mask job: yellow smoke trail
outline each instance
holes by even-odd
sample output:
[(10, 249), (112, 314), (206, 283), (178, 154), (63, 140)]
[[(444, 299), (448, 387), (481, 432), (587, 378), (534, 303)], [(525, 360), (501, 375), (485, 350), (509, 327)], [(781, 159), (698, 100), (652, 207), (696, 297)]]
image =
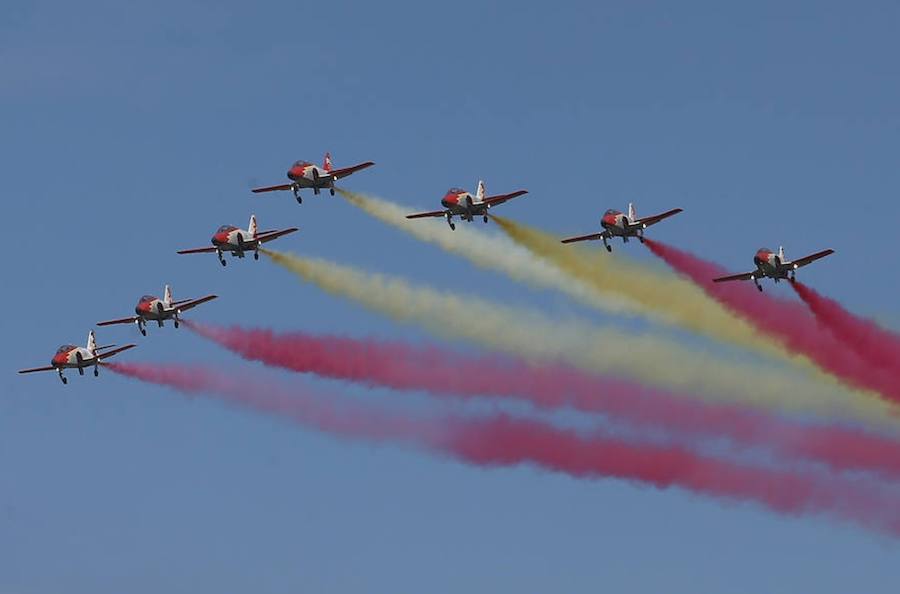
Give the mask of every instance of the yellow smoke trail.
[(747, 322), (732, 314), (717, 302), (709, 297), (697, 286), (665, 270), (657, 270), (637, 262), (626, 260), (609, 253), (593, 253), (581, 248), (561, 244), (559, 238), (529, 226), (494, 215), (493, 220), (515, 242), (602, 294), (627, 299), (640, 309), (659, 313), (666, 322), (716, 340), (731, 343), (769, 356), (788, 360), (824, 381), (830, 381), (803, 356), (792, 353), (780, 345), (761, 335)]
[(329, 293), (340, 295), (399, 321), (415, 323), (441, 337), (470, 340), (490, 348), (536, 361), (562, 361), (590, 372), (619, 375), (665, 389), (696, 394), (715, 401), (732, 401), (784, 411), (813, 413), (828, 417), (848, 417), (882, 426), (894, 422), (889, 404), (877, 399), (856, 398), (838, 386), (817, 384), (781, 370), (743, 364), (716, 358), (707, 353), (693, 352), (684, 346), (655, 336), (628, 334), (575, 319), (553, 320), (534, 310), (497, 304), (477, 298), (457, 295), (411, 284), (400, 278), (366, 272), (332, 262), (261, 249), (275, 262)]
[(339, 193), (352, 204), (377, 219), (407, 233), (420, 240), (434, 244), (447, 251), (463, 257), (479, 267), (499, 271), (516, 281), (540, 288), (548, 288), (562, 292), (584, 304), (604, 311), (637, 315), (640, 311), (633, 302), (610, 294), (601, 294), (584, 283), (565, 274), (558, 268), (542, 259), (535, 258), (531, 252), (505, 238), (494, 237), (466, 228), (470, 225), (458, 225), (457, 231), (451, 231), (446, 225), (428, 220), (410, 220), (405, 218), (410, 211), (394, 203), (382, 199), (345, 190), (337, 189)]

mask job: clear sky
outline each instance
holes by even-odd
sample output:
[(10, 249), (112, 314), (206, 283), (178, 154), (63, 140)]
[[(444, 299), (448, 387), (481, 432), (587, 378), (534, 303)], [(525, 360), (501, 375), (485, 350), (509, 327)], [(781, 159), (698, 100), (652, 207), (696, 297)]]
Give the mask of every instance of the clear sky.
[[(243, 225), (254, 211), (265, 228), (298, 225), (302, 232), (280, 241), (278, 247), (406, 276), (425, 283), (560, 312), (578, 309), (557, 294), (528, 290), (408, 238), (327, 194), (296, 205), (288, 195), (252, 196), (249, 187), (281, 182), (291, 161), (332, 151), (337, 166), (372, 159), (378, 165), (349, 179), (345, 186), (429, 210), (453, 184), (472, 188), (481, 176), (494, 191), (527, 187), (531, 194), (504, 207), (503, 214), (561, 233), (589, 233), (602, 210), (635, 201), (641, 213), (682, 206), (686, 213), (654, 229), (654, 236), (694, 250), (734, 270), (746, 270), (757, 247), (784, 244), (790, 256), (832, 246), (837, 255), (804, 271), (804, 280), (858, 311), (897, 320), (896, 224), (900, 219), (900, 79), (898, 71), (900, 12), (896, 3), (783, 2), (499, 3), (469, 2), (43, 2), (6, 0), (0, 10), (0, 168), (4, 201), (0, 426), (0, 592), (516, 592), (896, 592), (900, 574), (899, 543), (826, 518), (790, 519), (742, 505), (614, 481), (581, 481), (528, 468), (481, 470), (408, 449), (339, 440), (276, 420), (113, 376), (74, 378), (64, 388), (53, 374), (19, 377), (16, 368), (44, 364), (60, 342), (82, 343), (93, 321), (128, 315), (138, 297), (171, 282), (179, 298), (216, 291), (222, 298), (195, 311), (198, 320), (419, 340), (423, 335), (303, 285), (267, 261), (236, 261), (223, 270), (212, 256), (175, 256), (176, 248), (203, 246), (220, 223)], [(148, 339), (122, 327), (99, 331), (101, 342), (140, 341), (128, 360), (218, 362), (253, 368), (185, 331), (151, 329)], [(366, 397), (359, 388), (328, 385)], [(646, 259), (637, 243), (628, 252)]]

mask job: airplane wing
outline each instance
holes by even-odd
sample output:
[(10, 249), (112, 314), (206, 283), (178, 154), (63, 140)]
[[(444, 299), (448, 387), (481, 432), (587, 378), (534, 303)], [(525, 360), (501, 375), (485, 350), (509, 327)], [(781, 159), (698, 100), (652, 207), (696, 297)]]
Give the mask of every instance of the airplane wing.
[(201, 304), (212, 300), (217, 298), (217, 295), (208, 295), (200, 298), (177, 301), (171, 305), (181, 311), (185, 311), (197, 306)]
[(104, 353), (99, 353), (95, 355), (98, 360), (103, 360), (126, 350), (128, 350), (138, 345), (135, 344), (129, 344), (109, 351)]
[(638, 219), (634, 224), (637, 225), (641, 225), (650, 226), (683, 211), (681, 208), (676, 208), (671, 210), (655, 215)]
[(56, 369), (52, 366), (42, 367), (25, 369), (17, 371), (20, 374), (25, 374), (29, 373), (47, 371), (52, 371)]
[(805, 257), (794, 260), (791, 264), (796, 267), (801, 267), (809, 264), (817, 260), (832, 254), (834, 253), (834, 249), (827, 249), (822, 251), (814, 253)]
[(259, 193), (275, 191), (289, 190), (292, 188), (292, 184), (283, 184), (281, 185), (271, 186), (267, 187), (255, 188), (251, 190), (254, 193)]
[(721, 282), (751, 280), (755, 276), (756, 272), (748, 272), (744, 273), (721, 277), (713, 279), (713, 282)]
[(483, 199), (483, 203), (489, 206), (493, 206), (507, 201), (514, 198), (528, 193), (528, 190), (519, 190), (512, 193), (494, 196), (487, 197)]
[(445, 210), (438, 211), (433, 211), (406, 215), (406, 219), (412, 219), (432, 217), (442, 217), (446, 215), (447, 211)]
[(571, 243), (590, 240), (598, 240), (603, 239), (604, 233), (595, 233), (587, 235), (572, 237), (561, 240), (561, 243)]
[(217, 251), (215, 247), (207, 247), (203, 248), (199, 248), (180, 250), (176, 252), (179, 254), (183, 254), (206, 253), (213, 253)]
[(282, 236), (295, 232), (299, 230), (298, 228), (288, 228), (286, 229), (269, 231), (259, 234), (258, 233), (256, 238), (258, 242), (262, 244), (275, 239)]
[(131, 317), (99, 322), (95, 325), (100, 326), (105, 326), (117, 324), (127, 324), (134, 323), (138, 318), (136, 315)]
[(370, 161), (362, 163), (349, 167), (333, 170), (328, 174), (335, 179), (341, 179), (344, 177), (348, 176), (357, 171), (373, 166), (375, 163)]

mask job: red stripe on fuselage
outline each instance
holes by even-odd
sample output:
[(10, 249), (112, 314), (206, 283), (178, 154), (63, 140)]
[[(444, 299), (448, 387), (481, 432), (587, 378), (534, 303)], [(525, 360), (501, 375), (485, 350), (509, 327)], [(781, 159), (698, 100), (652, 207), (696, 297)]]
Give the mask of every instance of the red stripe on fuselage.
[(601, 219), (601, 226), (619, 226), (619, 218), (621, 215), (621, 213), (609, 213), (603, 215)]
[(61, 366), (67, 364), (69, 361), (69, 356), (72, 350), (64, 352), (55, 354), (51, 361), (51, 365), (56, 366)]
[(449, 192), (442, 198), (441, 202), (443, 206), (447, 207), (460, 206), (460, 198), (463, 193)]
[(296, 181), (304, 177), (306, 170), (311, 166), (307, 165), (301, 166), (297, 165), (292, 167), (288, 170), (287, 177), (292, 180)]
[(771, 265), (772, 263), (773, 252), (763, 249), (757, 251), (755, 256), (755, 260)]

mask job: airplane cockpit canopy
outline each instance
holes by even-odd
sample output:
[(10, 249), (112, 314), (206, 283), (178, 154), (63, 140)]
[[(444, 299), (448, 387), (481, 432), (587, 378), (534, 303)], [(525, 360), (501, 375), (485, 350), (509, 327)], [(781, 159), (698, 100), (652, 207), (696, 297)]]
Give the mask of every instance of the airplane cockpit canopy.
[(157, 298), (156, 297), (152, 295), (143, 295), (140, 299), (141, 302), (147, 302), (152, 301)]
[(75, 346), (70, 344), (66, 344), (68, 345), (63, 345), (58, 348), (57, 353), (64, 353), (72, 350), (78, 347)]
[(217, 233), (228, 232), (232, 231), (232, 230), (236, 229), (236, 227), (229, 225), (222, 225), (217, 229)]
[(466, 192), (462, 189), (457, 187), (455, 187), (448, 190), (448, 193), (457, 194), (461, 194)]
[(301, 160), (297, 160), (293, 165), (294, 166), (307, 166), (312, 164), (307, 161)]
[(614, 209), (609, 209), (605, 211), (604, 215), (616, 215), (621, 214), (620, 212)]

